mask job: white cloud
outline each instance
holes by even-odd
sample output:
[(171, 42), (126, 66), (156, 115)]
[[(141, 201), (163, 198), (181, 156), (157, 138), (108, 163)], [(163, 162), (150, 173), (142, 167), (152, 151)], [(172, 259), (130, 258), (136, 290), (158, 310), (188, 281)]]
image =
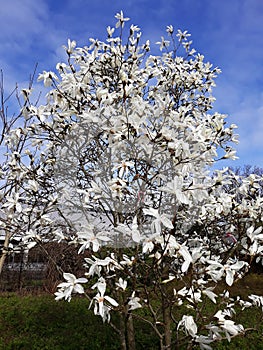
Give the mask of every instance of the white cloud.
[(3, 70), (5, 78), (5, 86), (6, 90), (12, 89), (17, 82), (26, 81), (33, 72), (35, 64), (39, 62), (41, 67), (43, 61), (48, 65), (56, 59), (56, 45), (63, 40), (59, 31), (55, 30), (54, 26), (51, 20), (51, 14), (46, 1), (42, 0), (9, 0), (1, 4), (0, 19), (1, 26), (0, 37), (0, 68)]
[(8, 40), (20, 40), (21, 38), (25, 39), (35, 34), (42, 32), (44, 28), (44, 22), (47, 18), (48, 14), (48, 9), (46, 5), (45, 1), (41, 0), (36, 1), (32, 0), (10, 0), (5, 2), (1, 5), (0, 18), (1, 24), (0, 39), (8, 42)]

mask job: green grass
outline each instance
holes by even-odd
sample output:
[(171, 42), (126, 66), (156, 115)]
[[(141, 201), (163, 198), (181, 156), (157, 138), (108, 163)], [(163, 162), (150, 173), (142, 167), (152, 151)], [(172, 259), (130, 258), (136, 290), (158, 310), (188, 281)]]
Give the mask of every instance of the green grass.
[[(53, 295), (27, 295), (23, 296), (13, 293), (0, 294), (0, 350), (102, 350), (116, 350), (120, 349), (118, 336), (108, 324), (103, 324), (101, 318), (93, 315), (93, 310), (88, 309), (89, 303), (85, 298), (77, 297), (73, 298), (71, 302), (55, 301)], [(240, 315), (236, 315), (235, 321), (242, 324), (246, 327), (255, 328), (260, 324), (260, 328), (256, 331), (250, 331), (243, 337), (238, 337), (234, 339), (229, 344), (227, 340), (214, 345), (212, 349), (221, 350), (226, 349), (232, 350), (236, 349), (263, 350), (263, 335), (262, 314), (260, 310), (252, 309), (247, 309)], [(159, 350), (158, 339), (148, 324), (137, 321), (135, 322), (137, 350)], [(233, 289), (234, 294), (238, 294), (244, 296), (251, 293), (262, 293), (263, 276), (255, 275), (247, 278), (239, 284), (236, 284)]]
[[(120, 348), (118, 336), (108, 324), (103, 324), (101, 318), (93, 315), (93, 310), (88, 309), (89, 303), (85, 298), (74, 297), (70, 303), (61, 301), (57, 303), (52, 295), (24, 296), (20, 296), (13, 293), (0, 296), (0, 350), (89, 350), (119, 350)], [(158, 349), (158, 341), (149, 327), (144, 323), (140, 324), (135, 324), (137, 348), (141, 350), (145, 349), (152, 350)]]
[(103, 325), (100, 318), (94, 316), (92, 311), (88, 310), (88, 304), (86, 300), (78, 298), (73, 299), (71, 303), (61, 302), (55, 302), (53, 296), (31, 296), (21, 297), (13, 295), (0, 298), (0, 350), (30, 349), (35, 350), (39, 349), (66, 350), (80, 349), (95, 350), (106, 349), (109, 343), (113, 350), (118, 349), (118, 339), (112, 331), (107, 325)]

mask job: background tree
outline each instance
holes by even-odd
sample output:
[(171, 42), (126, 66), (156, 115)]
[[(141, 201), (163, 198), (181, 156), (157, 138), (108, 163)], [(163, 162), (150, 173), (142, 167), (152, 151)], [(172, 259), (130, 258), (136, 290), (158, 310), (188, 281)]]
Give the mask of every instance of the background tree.
[(4, 237), (4, 242), (0, 262), (0, 273), (1, 273), (5, 259), (12, 247), (11, 240), (15, 238), (19, 241), (21, 237), (20, 232), (22, 217), (22, 198), (20, 194), (24, 183), (22, 170), (23, 166), (21, 157), (23, 152), (27, 146), (27, 138), (22, 129), (27, 128), (27, 123), (22, 116), (22, 112), (11, 115), (7, 105), (15, 99), (19, 106), (26, 108), (32, 86), (33, 77), (30, 79), (29, 88), (22, 91), (24, 99), (21, 100), (17, 86), (9, 95), (5, 95), (3, 73), (1, 72), (0, 92), (1, 96), (0, 121), (0, 142), (1, 156), (0, 160), (1, 164), (0, 171), (0, 192), (1, 190), (0, 228), (1, 236)]
[[(56, 201), (55, 197), (52, 197), (53, 189), (52, 185), (49, 180), (49, 174), (51, 170), (50, 163), (50, 158), (43, 153), (41, 148), (44, 141), (39, 134), (37, 138), (32, 139), (31, 134), (35, 133), (35, 124), (33, 118), (27, 118), (27, 113), (32, 106), (38, 105), (38, 96), (33, 105), (30, 99), (35, 72), (30, 79), (28, 87), (19, 92), (17, 86), (7, 97), (4, 90), (3, 74), (1, 77), (0, 90), (1, 98), (0, 121), (0, 147), (1, 151), (0, 164), (0, 233), (4, 240), (0, 260), (0, 274), (1, 274), (6, 257), (14, 252), (15, 246), (19, 246), (18, 252), (32, 247), (42, 238), (51, 239), (53, 233), (56, 225), (49, 217), (53, 210), (53, 205)], [(14, 109), (20, 110), (15, 114), (11, 115), (8, 106), (8, 104)], [(34, 232), (35, 241), (28, 244), (28, 239), (32, 234)], [(36, 112), (38, 107), (34, 107)]]

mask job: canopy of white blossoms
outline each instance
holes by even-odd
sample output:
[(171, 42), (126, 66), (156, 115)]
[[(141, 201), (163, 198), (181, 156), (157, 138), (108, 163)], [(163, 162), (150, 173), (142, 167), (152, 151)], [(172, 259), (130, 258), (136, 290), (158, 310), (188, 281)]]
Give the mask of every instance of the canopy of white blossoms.
[[(166, 27), (172, 42), (162, 39), (160, 43), (161, 55), (151, 55), (149, 40), (140, 44), (141, 31), (137, 26), (131, 25), (128, 38), (123, 33), (125, 18), (120, 23), (120, 36), (115, 36), (114, 28), (107, 27), (108, 39), (104, 42), (90, 38), (90, 45), (79, 49), (76, 42), (68, 40), (67, 53), (69, 62), (57, 63), (57, 72), (43, 72), (38, 78), (54, 88), (48, 93), (46, 106), (32, 107), (24, 111), (28, 118), (34, 118), (35, 122), (31, 132), (36, 141), (45, 143), (45, 152), (54, 162), (54, 182), (60, 207), (70, 218), (73, 230), (78, 231), (78, 238), (87, 247), (87, 241), (93, 240), (93, 247), (97, 250), (99, 242), (115, 239), (115, 243), (124, 244), (132, 240), (139, 243), (151, 234), (160, 234), (163, 228), (172, 229), (175, 216), (178, 223), (177, 230), (189, 228), (196, 219), (195, 215), (187, 216), (181, 210), (189, 207), (197, 213), (201, 203), (207, 199), (212, 184), (207, 175), (207, 168), (219, 158), (216, 150), (220, 149), (221, 157), (235, 157), (229, 142), (237, 140), (233, 132), (235, 125), (225, 127), (225, 115), (211, 112), (213, 100), (212, 89), (219, 69), (204, 61), (204, 57), (191, 48), (188, 33), (179, 31), (174, 35), (172, 26)], [(156, 225), (149, 225), (151, 212), (155, 218)]]
[[(144, 277), (148, 275), (158, 284), (162, 298), (166, 295), (165, 286), (175, 279), (188, 278), (184, 288), (174, 289), (170, 298), (170, 307), (185, 304), (201, 312), (197, 305), (207, 298), (216, 303), (219, 296), (224, 301), (206, 326), (201, 327), (192, 315), (185, 315), (177, 323), (177, 331), (183, 330), (190, 339), (204, 349), (210, 349), (209, 343), (223, 338), (223, 333), (227, 340), (245, 330), (228, 319), (234, 314), (232, 301), (227, 291), (218, 296), (213, 290), (216, 284), (223, 279), (229, 287), (249, 267), (249, 256), (262, 258), (262, 177), (253, 175), (243, 179), (226, 169), (210, 173), (209, 168), (221, 158), (236, 158), (232, 144), (238, 141), (234, 133), (235, 125), (226, 126), (226, 116), (212, 111), (214, 99), (212, 92), (219, 69), (214, 67), (192, 48), (189, 33), (180, 31), (175, 34), (172, 26), (167, 27), (168, 40), (162, 38), (159, 43), (160, 53), (156, 54), (149, 41), (141, 44), (141, 30), (133, 24), (125, 34), (124, 25), (127, 20), (122, 12), (116, 15), (117, 21), (115, 28), (108, 27), (106, 41), (91, 39), (88, 46), (78, 47), (76, 42), (69, 40), (65, 50), (69, 60), (57, 64), (55, 72), (45, 71), (38, 77), (49, 89), (45, 105), (37, 106), (29, 103), (30, 89), (26, 91), (23, 113), (26, 123), (6, 136), (9, 149), (5, 170), (14, 185), (7, 191), (1, 213), (12, 235), (12, 219), (23, 234), (24, 242), (30, 246), (48, 237), (60, 241), (66, 240), (76, 244), (80, 254), (89, 248), (95, 254), (86, 260), (87, 278), (76, 278), (73, 274), (64, 273), (66, 281), (60, 284), (55, 298), (70, 300), (72, 293), (85, 293), (83, 284), (90, 284), (91, 290), (97, 290), (97, 294), (91, 298), (95, 313), (110, 322), (110, 311), (121, 307), (121, 300), (127, 313), (144, 306), (153, 309), (147, 293), (143, 302), (137, 295), (138, 290), (145, 293), (148, 287)], [(262, 305), (261, 297), (251, 296), (252, 302), (238, 301), (241, 306)], [(105, 244), (113, 252), (107, 256), (96, 255)], [(131, 256), (124, 250), (115, 249), (122, 247), (133, 247)], [(199, 328), (207, 331), (206, 335), (198, 335)], [(123, 296), (115, 301), (120, 290)], [(111, 289), (112, 296), (105, 295)]]

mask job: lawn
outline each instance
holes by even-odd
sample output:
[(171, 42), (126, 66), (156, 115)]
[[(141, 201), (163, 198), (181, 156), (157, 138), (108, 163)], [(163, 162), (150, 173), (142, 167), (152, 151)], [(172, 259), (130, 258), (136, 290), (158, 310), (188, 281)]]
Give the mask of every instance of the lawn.
[[(65, 302), (56, 302), (53, 296), (48, 294), (40, 295), (21, 295), (14, 293), (2, 293), (0, 296), (0, 350), (17, 350), (19, 349), (28, 350), (115, 350), (120, 349), (118, 336), (114, 332), (107, 324), (103, 324), (100, 318), (93, 315), (93, 311), (88, 309), (89, 303), (85, 298), (77, 297), (72, 299), (71, 303)], [(251, 331), (247, 333), (245, 337), (235, 338), (230, 344), (226, 341), (217, 344), (213, 349), (236, 349), (263, 350), (263, 326), (261, 325), (258, 331)], [(136, 321), (135, 325), (136, 329), (136, 341), (137, 349), (158, 350), (158, 340), (148, 325)], [(244, 295), (252, 293), (260, 293), (263, 289), (263, 275), (250, 275), (245, 279), (234, 287), (233, 292), (239, 294)], [(236, 321), (242, 323), (246, 327), (254, 327), (261, 320), (261, 311), (252, 309), (245, 311)]]

